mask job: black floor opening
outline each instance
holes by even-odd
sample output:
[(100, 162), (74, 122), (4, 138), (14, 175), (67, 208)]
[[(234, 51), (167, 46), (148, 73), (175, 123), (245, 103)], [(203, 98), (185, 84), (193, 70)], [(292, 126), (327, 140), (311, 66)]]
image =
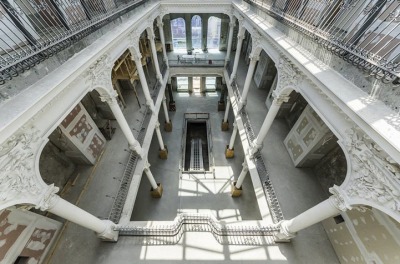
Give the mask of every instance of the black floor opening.
[(207, 129), (207, 125), (206, 121), (187, 121), (186, 145), (185, 158), (184, 171), (209, 171), (210, 167), (209, 161), (208, 146)]

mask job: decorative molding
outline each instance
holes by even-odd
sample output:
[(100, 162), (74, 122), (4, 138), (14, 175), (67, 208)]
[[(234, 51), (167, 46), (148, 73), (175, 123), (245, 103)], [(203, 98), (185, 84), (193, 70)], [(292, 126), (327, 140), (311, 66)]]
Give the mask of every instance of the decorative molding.
[(105, 102), (109, 105), (119, 104), (118, 103), (116, 99), (117, 95), (118, 96), (117, 92), (113, 89), (110, 94), (105, 94), (100, 96), (100, 100), (103, 102)]
[(22, 131), (17, 132), (1, 145), (0, 146), (0, 209), (21, 203), (31, 203), (36, 205), (37, 199), (41, 196), (45, 189), (46, 185), (35, 172), (35, 164), (37, 152), (43, 141), (41, 140), (40, 131), (33, 127), (24, 127)]
[(339, 187), (335, 185), (333, 187), (329, 188), (329, 192), (333, 194), (329, 198), (329, 199), (334, 206), (339, 210), (344, 212), (347, 210), (353, 209), (352, 208), (347, 199), (346, 195), (343, 190)]
[(298, 85), (300, 75), (299, 73), (293, 64), (286, 58), (282, 56), (280, 57), (279, 63), (277, 67), (278, 73), (278, 81), (277, 86), (274, 92), (275, 92), (277, 96), (280, 96), (284, 89), (286, 88), (290, 88), (296, 90)]
[(113, 66), (113, 63), (110, 58), (109, 54), (105, 53), (91, 66), (89, 68), (84, 74), (87, 76), (87, 82), (89, 82), (90, 83), (92, 88), (101, 87), (108, 89), (112, 88), (112, 81), (111, 74)]
[(347, 136), (344, 140), (344, 145), (351, 163), (351, 171), (348, 172), (348, 176), (341, 188), (343, 189), (350, 202), (359, 205), (362, 200), (367, 205), (375, 207), (390, 215), (399, 221), (400, 217), (400, 166), (389, 156), (374, 142), (358, 128), (354, 127), (346, 131)]
[(35, 207), (37, 209), (39, 209), (43, 211), (46, 211), (53, 207), (57, 201), (57, 200), (61, 198), (57, 195), (56, 194), (59, 190), (60, 189), (53, 184), (49, 185), (47, 189)]

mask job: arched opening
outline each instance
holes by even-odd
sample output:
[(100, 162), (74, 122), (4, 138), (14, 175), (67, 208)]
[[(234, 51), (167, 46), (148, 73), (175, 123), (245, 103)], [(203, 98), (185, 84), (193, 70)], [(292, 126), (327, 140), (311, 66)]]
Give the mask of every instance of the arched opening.
[(171, 21), (171, 25), (172, 41), (174, 50), (186, 50), (186, 37), (185, 20), (182, 18), (177, 18), (172, 20)]
[(219, 49), (220, 40), (221, 30), (221, 19), (213, 16), (211, 16), (208, 20), (208, 25), (207, 44), (207, 48), (211, 50), (214, 49)]
[(200, 16), (198, 15), (194, 15), (191, 20), (192, 38), (192, 48), (195, 49), (201, 49), (202, 47), (202, 21)]

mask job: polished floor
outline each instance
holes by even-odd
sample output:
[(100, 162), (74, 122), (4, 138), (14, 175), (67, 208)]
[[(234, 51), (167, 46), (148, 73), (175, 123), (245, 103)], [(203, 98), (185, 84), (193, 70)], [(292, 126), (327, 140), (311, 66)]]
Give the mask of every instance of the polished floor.
[[(217, 112), (218, 93), (210, 93), (206, 95), (174, 93), (178, 112), (169, 112), (174, 126), (172, 133), (163, 132), (163, 138), (168, 146), (169, 156), (167, 160), (159, 160), (158, 155), (158, 142), (154, 135), (148, 158), (155, 178), (164, 185), (164, 195), (160, 200), (152, 199), (149, 194), (150, 184), (143, 176), (131, 219), (152, 221), (171, 220), (180, 212), (208, 212), (214, 214), (219, 220), (234, 221), (260, 219), (250, 177), (245, 178), (243, 197), (233, 199), (229, 195), (229, 182), (239, 175), (243, 158), (243, 153), (238, 136), (235, 145), (235, 159), (225, 160), (224, 151), (232, 130), (223, 133), (219, 128), (224, 112)], [(72, 223), (67, 223), (54, 249), (49, 255), (46, 263), (154, 263), (162, 261), (168, 263), (339, 263), (337, 258), (321, 224), (318, 224), (300, 232), (290, 243), (276, 244), (266, 246), (224, 245), (219, 244), (210, 233), (185, 233), (177, 245), (140, 245), (132, 237), (120, 237), (117, 243), (101, 242), (94, 233)], [(283, 120), (275, 120), (271, 130), (266, 139), (262, 153), (266, 162), (286, 220), (293, 217), (313, 206), (325, 198), (317, 179), (310, 169), (295, 169), (282, 142), (288, 132), (288, 128)], [(101, 218), (107, 217), (119, 184), (128, 155), (126, 141), (118, 128), (116, 133), (96, 166), (81, 173), (75, 186), (71, 186), (64, 194), (65, 199), (69, 199), (85, 210)], [(210, 112), (216, 169), (215, 176), (205, 175), (196, 177), (185, 175), (180, 179), (179, 166), (183, 117), (184, 112)], [(249, 95), (247, 109), (256, 134), (260, 128), (267, 111), (265, 104), (266, 91), (257, 89), (252, 85)], [(127, 106), (124, 113), (134, 132), (138, 130), (136, 125), (141, 113), (133, 95), (126, 94)], [(238, 85), (243, 88), (247, 67), (241, 62), (238, 72)], [(164, 122), (164, 114), (161, 109), (159, 116), (160, 124)], [(143, 95), (138, 87), (139, 98), (142, 102)]]

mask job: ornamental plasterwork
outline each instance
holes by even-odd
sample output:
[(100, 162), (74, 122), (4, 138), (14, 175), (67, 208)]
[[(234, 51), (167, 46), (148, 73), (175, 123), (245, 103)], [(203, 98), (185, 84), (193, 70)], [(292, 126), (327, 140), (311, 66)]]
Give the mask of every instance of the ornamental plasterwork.
[(293, 64), (287, 59), (285, 57), (281, 57), (277, 66), (278, 76), (278, 81), (277, 86), (274, 92), (279, 96), (284, 89), (287, 88), (295, 89), (298, 85), (300, 75)]
[(110, 58), (109, 54), (104, 54), (92, 65), (90, 67), (86, 72), (87, 78), (87, 82), (89, 82), (90, 83), (92, 88), (99, 87), (108, 88), (112, 87), (112, 81), (111, 72), (113, 67), (113, 63)]
[(33, 127), (16, 133), (12, 136), (0, 146), (0, 208), (3, 206), (9, 206), (17, 204), (22, 201), (26, 202), (28, 200), (34, 203), (38, 196), (40, 196), (46, 187), (45, 183), (40, 180), (35, 172), (35, 159), (38, 149), (42, 142), (40, 135), (40, 131)]
[(346, 179), (344, 189), (349, 199), (363, 199), (384, 209), (393, 216), (400, 215), (400, 169), (399, 164), (395, 163), (380, 147), (367, 136), (357, 129), (353, 128), (346, 131), (348, 137), (344, 141), (346, 149), (349, 154), (351, 162), (351, 167), (350, 178)]

